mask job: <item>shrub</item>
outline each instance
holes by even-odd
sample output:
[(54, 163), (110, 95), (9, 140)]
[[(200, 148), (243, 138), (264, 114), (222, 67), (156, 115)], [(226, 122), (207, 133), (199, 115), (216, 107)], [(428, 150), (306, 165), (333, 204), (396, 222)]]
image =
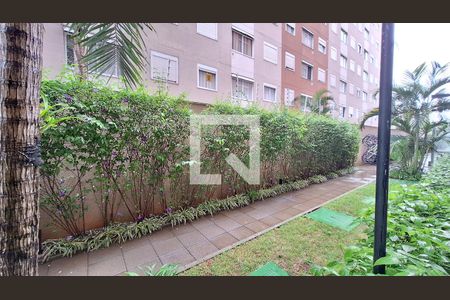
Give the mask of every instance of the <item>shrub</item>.
[[(431, 189), (428, 183), (421, 183), (408, 186), (404, 185), (400, 190), (395, 190), (390, 193), (389, 201), (387, 243), (387, 256), (379, 259), (374, 265), (385, 264), (387, 275), (447, 275), (450, 271), (450, 263), (448, 259), (450, 255), (450, 238), (448, 234), (450, 227), (448, 220), (448, 212), (450, 208), (450, 199), (449, 188), (438, 191)], [(372, 275), (373, 264), (372, 260), (373, 248), (374, 209), (372, 206), (359, 221), (367, 225), (366, 232), (367, 236), (355, 245), (350, 247), (345, 250), (343, 261), (332, 261), (326, 267), (316, 266), (312, 269), (314, 275)]]
[(423, 180), (424, 185), (428, 187), (436, 190), (449, 189), (450, 187), (450, 155), (448, 154), (437, 161), (435, 165), (428, 173), (424, 175)]
[(153, 232), (161, 229), (165, 226), (172, 226), (193, 221), (198, 218), (207, 215), (212, 215), (220, 211), (232, 209), (245, 206), (253, 202), (276, 196), (286, 192), (302, 189), (306, 187), (310, 184), (308, 180), (300, 180), (294, 182), (278, 185), (271, 188), (255, 191), (251, 191), (246, 195), (237, 195), (219, 200), (210, 200), (202, 203), (196, 207), (191, 207), (167, 212), (163, 215), (144, 219), (139, 222), (123, 223), (115, 224), (99, 229), (90, 231), (83, 235), (71, 238), (51, 240), (48, 240), (43, 243), (43, 253), (41, 258), (43, 261), (59, 256), (71, 256), (78, 252), (85, 251), (91, 251), (106, 247), (115, 243), (120, 243), (147, 235)]
[[(218, 202), (212, 199), (221, 199), (238, 195), (248, 195), (252, 200), (302, 187), (308, 184), (305, 180), (312, 176), (327, 174), (352, 166), (358, 150), (358, 132), (355, 126), (323, 116), (308, 116), (295, 112), (284, 110), (269, 111), (253, 106), (244, 108), (228, 103), (219, 103), (204, 110), (205, 114), (259, 115), (260, 119), (261, 141), (261, 185), (249, 185), (226, 163), (225, 159), (231, 152), (248, 164), (248, 142), (249, 130), (243, 126), (202, 126), (202, 173), (221, 173), (223, 180), (221, 186), (189, 184), (189, 118), (191, 113), (183, 96), (173, 97), (162, 91), (150, 94), (142, 87), (136, 90), (116, 89), (96, 82), (85, 81), (71, 75), (60, 80), (49, 80), (42, 82), (41, 96), (51, 105), (64, 103), (67, 108), (53, 113), (63, 121), (56, 126), (51, 126), (42, 134), (43, 182), (41, 207), (52, 219), (54, 224), (76, 238), (86, 233), (85, 222), (86, 198), (94, 199), (103, 218), (103, 226), (114, 226), (120, 209), (128, 213), (128, 219), (137, 222), (166, 213), (172, 224), (225, 208), (226, 201)], [(314, 177), (313, 182), (325, 182), (327, 177)]]

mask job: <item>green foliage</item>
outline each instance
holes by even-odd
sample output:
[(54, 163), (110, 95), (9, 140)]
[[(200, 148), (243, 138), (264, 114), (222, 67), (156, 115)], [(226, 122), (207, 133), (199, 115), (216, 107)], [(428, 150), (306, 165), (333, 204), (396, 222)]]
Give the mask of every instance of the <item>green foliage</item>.
[[(240, 207), (243, 207), (253, 202), (276, 196), (288, 192), (305, 188), (311, 184), (308, 180), (300, 180), (294, 182), (278, 185), (271, 188), (257, 191), (253, 190), (246, 195), (238, 195), (219, 200), (210, 200), (202, 203), (196, 207), (190, 207), (167, 213), (163, 215), (144, 219), (140, 222), (122, 223), (110, 225), (101, 229), (89, 231), (84, 235), (67, 239), (46, 240), (43, 244), (43, 253), (42, 258), (44, 261), (57, 256), (71, 256), (78, 252), (87, 251), (92, 251), (103, 248), (115, 243), (120, 243), (147, 235), (153, 232), (161, 229), (165, 226), (173, 226), (193, 221), (201, 216), (210, 215), (225, 210), (229, 210)], [(349, 174), (349, 169), (339, 172), (343, 174)]]
[[(144, 271), (144, 276), (176, 276), (179, 268), (178, 265), (172, 264), (166, 264), (157, 269), (155, 265), (149, 266), (148, 265), (145, 269), (141, 269)], [(139, 276), (139, 274), (134, 272), (127, 272), (128, 277), (129, 276)]]
[(142, 73), (144, 70), (147, 54), (145, 44), (143, 37), (146, 29), (151, 31), (155, 30), (150, 23), (71, 23), (70, 27), (73, 32), (73, 36), (77, 44), (85, 49), (85, 53), (79, 63), (87, 66), (90, 72), (100, 74), (104, 73), (117, 65), (126, 85), (130, 87), (136, 86), (142, 83)]
[(431, 182), (440, 182), (441, 176), (431, 176), (431, 181), (408, 186), (404, 185), (399, 189), (391, 192), (389, 199), (387, 247), (387, 256), (380, 259), (374, 264), (372, 260), (373, 248), (374, 208), (370, 208), (359, 221), (367, 225), (366, 237), (357, 244), (346, 249), (343, 261), (332, 261), (326, 267), (316, 266), (312, 269), (313, 275), (335, 275), (339, 276), (358, 275), (373, 275), (372, 270), (375, 265), (386, 265), (386, 275), (447, 275), (450, 271), (450, 238), (449, 234), (450, 226), (448, 222), (448, 213), (450, 209), (450, 195), (448, 186), (438, 191), (431, 189)]
[[(450, 110), (450, 98), (446, 97), (445, 87), (450, 83), (450, 77), (446, 73), (448, 68), (448, 64), (442, 65), (436, 62), (429, 64), (423, 63), (412, 71), (406, 71), (404, 75), (404, 80), (402, 84), (393, 87), (392, 100), (393, 98), (392, 117), (392, 125), (407, 135), (394, 137), (391, 144), (392, 157), (399, 165), (400, 172), (394, 172), (394, 178), (402, 178), (419, 179), (423, 171), (424, 161), (428, 153), (434, 150), (438, 142), (445, 141), (445, 137), (449, 130), (450, 126), (449, 121), (442, 118), (432, 121), (431, 115), (439, 113)], [(376, 108), (364, 115), (363, 119), (360, 125), (362, 128), (368, 119), (379, 114), (379, 108)]]
[[(319, 183), (328, 180), (324, 175), (335, 172), (344, 176), (348, 171), (338, 171), (352, 167), (358, 149), (359, 133), (353, 125), (323, 116), (309, 116), (285, 110), (269, 111), (256, 107), (244, 108), (227, 103), (219, 103), (205, 110), (204, 114), (258, 115), (260, 119), (261, 141), (261, 185), (248, 185), (226, 162), (225, 158), (232, 152), (248, 165), (248, 144), (249, 130), (244, 126), (202, 126), (202, 173), (222, 174), (223, 181), (220, 186), (189, 184), (189, 124), (191, 112), (183, 96), (172, 97), (162, 90), (150, 95), (143, 87), (132, 90), (108, 86), (103, 83), (83, 80), (79, 75), (67, 73), (56, 80), (42, 81), (41, 94), (45, 106), (44, 115), (49, 116), (46, 129), (42, 134), (42, 187), (41, 208), (53, 220), (52, 224), (67, 232), (75, 242), (67, 247), (69, 256), (74, 251), (95, 249), (155, 230), (166, 224), (174, 225), (190, 221), (205, 215), (246, 205), (250, 202), (305, 187), (311, 183)], [(105, 231), (99, 230), (87, 235), (85, 218), (86, 212), (93, 208), (87, 206), (86, 199), (93, 199), (102, 217)], [(123, 228), (117, 224), (119, 213), (129, 215), (122, 218), (140, 224), (136, 228), (125, 224)], [(154, 225), (149, 220), (160, 217), (165, 219)]]
[(309, 182), (313, 184), (317, 184), (325, 182), (328, 180), (326, 176), (318, 175), (316, 175), (309, 178)]
[(447, 154), (443, 157), (437, 160), (431, 171), (424, 175), (423, 180), (424, 185), (435, 190), (450, 189), (450, 155)]

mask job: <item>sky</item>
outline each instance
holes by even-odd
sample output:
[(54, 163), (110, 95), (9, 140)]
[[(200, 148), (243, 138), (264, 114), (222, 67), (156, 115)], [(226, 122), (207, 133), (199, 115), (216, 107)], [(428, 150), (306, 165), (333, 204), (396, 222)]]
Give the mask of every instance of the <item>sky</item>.
[(395, 46), (394, 49), (394, 66), (393, 75), (395, 83), (401, 83), (403, 76), (404, 70), (412, 70), (423, 62), (437, 61), (442, 64), (450, 63), (450, 23), (396, 23), (394, 31)]

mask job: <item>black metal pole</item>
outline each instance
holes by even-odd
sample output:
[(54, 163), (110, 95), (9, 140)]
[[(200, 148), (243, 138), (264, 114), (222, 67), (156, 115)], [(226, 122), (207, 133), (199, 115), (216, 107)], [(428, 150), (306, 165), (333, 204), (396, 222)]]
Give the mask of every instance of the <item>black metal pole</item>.
[[(383, 23), (382, 28), (382, 39), (380, 81), (380, 99), (378, 129), (378, 144), (377, 159), (376, 182), (375, 226), (374, 233), (374, 262), (380, 258), (386, 255), (387, 214), (388, 200), (389, 166), (390, 138), (392, 96), (393, 60), (394, 40), (394, 23)], [(380, 265), (373, 268), (374, 274), (385, 274), (385, 265)]]

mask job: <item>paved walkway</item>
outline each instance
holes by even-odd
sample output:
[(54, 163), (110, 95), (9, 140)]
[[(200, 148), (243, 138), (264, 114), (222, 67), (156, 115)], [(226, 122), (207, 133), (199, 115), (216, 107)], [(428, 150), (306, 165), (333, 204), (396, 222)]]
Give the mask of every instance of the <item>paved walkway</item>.
[(60, 258), (40, 265), (39, 272), (41, 276), (87, 276), (103, 276), (122, 275), (127, 271), (142, 273), (139, 268), (154, 265), (158, 266), (169, 263), (176, 263), (186, 268), (201, 262), (243, 242), (253, 238), (294, 218), (316, 208), (345, 193), (374, 180), (375, 176), (375, 167), (358, 167), (355, 173), (320, 184), (313, 185), (307, 188), (254, 203), (246, 207), (219, 213), (215, 216), (203, 217), (191, 223), (174, 227), (167, 227), (146, 237), (134, 240), (118, 245), (88, 253), (81, 253), (69, 258)]

